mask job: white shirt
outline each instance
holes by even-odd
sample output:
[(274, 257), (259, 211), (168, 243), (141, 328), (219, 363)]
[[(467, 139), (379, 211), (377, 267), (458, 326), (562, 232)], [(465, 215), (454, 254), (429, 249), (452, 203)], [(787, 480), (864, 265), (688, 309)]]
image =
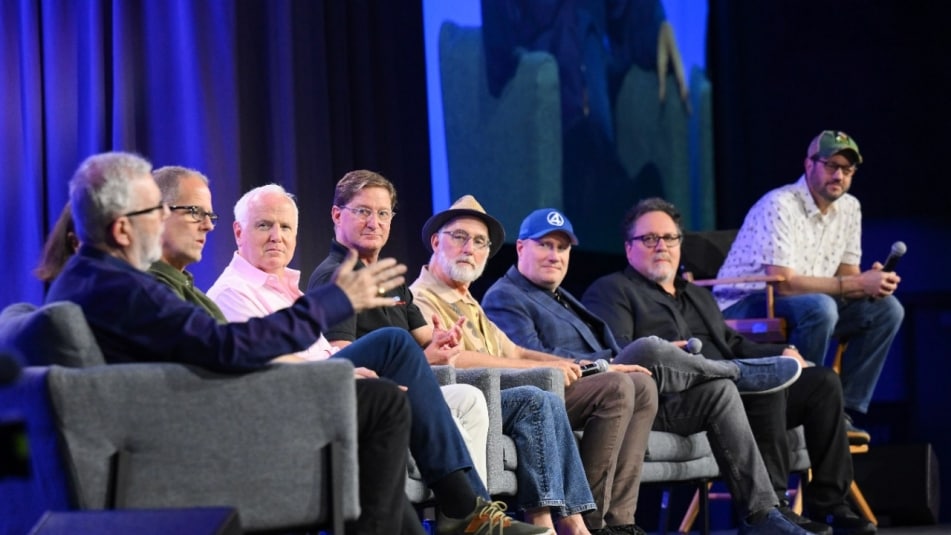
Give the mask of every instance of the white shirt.
[[(765, 274), (767, 264), (791, 268), (797, 275), (828, 277), (834, 276), (840, 264), (859, 265), (861, 258), (861, 210), (859, 201), (848, 192), (831, 204), (826, 214), (820, 212), (808, 188), (804, 175), (797, 182), (775, 189), (765, 194), (749, 211), (724, 263), (719, 272), (718, 278)], [(713, 290), (722, 311), (751, 293), (764, 290), (764, 283), (753, 283), (742, 285), (719, 285)]]

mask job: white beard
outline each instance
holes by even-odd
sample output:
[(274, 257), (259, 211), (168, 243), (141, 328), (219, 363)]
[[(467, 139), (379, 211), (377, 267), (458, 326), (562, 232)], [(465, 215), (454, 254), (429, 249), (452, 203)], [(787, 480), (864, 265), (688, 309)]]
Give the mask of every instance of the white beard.
[(481, 266), (472, 267), (459, 264), (452, 260), (446, 257), (442, 251), (436, 252), (436, 260), (439, 264), (443, 272), (447, 273), (455, 281), (463, 283), (470, 283), (475, 281), (483, 274), (486, 262), (483, 262)]

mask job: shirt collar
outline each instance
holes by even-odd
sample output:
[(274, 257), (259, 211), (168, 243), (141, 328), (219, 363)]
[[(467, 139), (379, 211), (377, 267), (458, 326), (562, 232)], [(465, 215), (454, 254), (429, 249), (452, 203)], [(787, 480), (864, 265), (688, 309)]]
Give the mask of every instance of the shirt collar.
[(447, 285), (442, 281), (431, 273), (427, 264), (421, 267), (420, 280), (425, 287), (431, 291), (441, 300), (448, 303), (453, 303), (459, 301), (478, 304), (467, 288), (465, 295), (461, 295), (457, 290)]
[[(805, 173), (792, 186), (794, 194), (798, 199), (807, 217), (811, 219), (817, 217), (824, 217), (816, 204), (811, 192), (806, 181)], [(834, 213), (837, 209), (835, 201), (829, 206), (829, 214)]]
[[(250, 283), (260, 287), (269, 286), (269, 281), (274, 281), (278, 280), (276, 276), (267, 273), (254, 266), (236, 252), (234, 252), (231, 266), (242, 278)], [(296, 289), (299, 293), (300, 271), (292, 268), (284, 268), (284, 279), (288, 288)]]
[(179, 270), (162, 260), (159, 260), (152, 264), (149, 270), (158, 272), (171, 279), (185, 285), (194, 286), (194, 278), (192, 274), (186, 270)]

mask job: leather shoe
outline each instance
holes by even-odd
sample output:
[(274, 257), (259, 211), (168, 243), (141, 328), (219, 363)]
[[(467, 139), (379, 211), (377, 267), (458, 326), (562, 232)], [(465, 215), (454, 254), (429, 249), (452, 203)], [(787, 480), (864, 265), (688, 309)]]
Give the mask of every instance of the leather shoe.
[(739, 375), (734, 381), (740, 394), (766, 394), (778, 391), (787, 387), (797, 380), (801, 373), (801, 366), (796, 358), (782, 356), (784, 357), (769, 357), (746, 359), (735, 359), (731, 360), (739, 369)]
[(788, 501), (782, 500), (779, 506), (780, 513), (788, 520), (809, 532), (819, 535), (833, 535), (833, 528), (826, 524), (814, 521), (806, 517), (796, 513), (789, 505)]
[(871, 535), (877, 533), (877, 527), (867, 520), (858, 516), (845, 504), (834, 509), (821, 517), (832, 527), (834, 535)]
[(848, 439), (850, 445), (866, 445), (870, 443), (870, 432), (855, 426), (851, 416), (847, 413), (843, 413)]

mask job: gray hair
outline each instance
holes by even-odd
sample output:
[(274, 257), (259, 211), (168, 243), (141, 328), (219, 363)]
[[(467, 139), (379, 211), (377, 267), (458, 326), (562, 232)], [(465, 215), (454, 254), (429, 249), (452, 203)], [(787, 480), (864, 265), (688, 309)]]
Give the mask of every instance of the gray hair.
[(122, 152), (109, 152), (89, 156), (78, 168), (69, 183), (70, 202), (76, 229), (76, 233), (81, 243), (93, 245), (107, 244), (108, 228), (115, 219), (130, 209), (133, 201), (132, 194), (132, 183), (144, 176), (150, 179), (151, 163), (139, 155)]
[(269, 194), (283, 195), (289, 200), (294, 207), (295, 211), (299, 211), (295, 200), (295, 196), (285, 190), (282, 186), (273, 183), (254, 188), (245, 193), (237, 202), (234, 207), (234, 215), (235, 221), (243, 228), (247, 228), (247, 217), (249, 205), (259, 197)]
[(167, 204), (173, 204), (178, 198), (181, 181), (185, 178), (191, 176), (196, 176), (206, 185), (210, 184), (208, 178), (203, 174), (196, 170), (179, 166), (165, 166), (153, 171), (153, 177), (161, 192), (163, 202)]

